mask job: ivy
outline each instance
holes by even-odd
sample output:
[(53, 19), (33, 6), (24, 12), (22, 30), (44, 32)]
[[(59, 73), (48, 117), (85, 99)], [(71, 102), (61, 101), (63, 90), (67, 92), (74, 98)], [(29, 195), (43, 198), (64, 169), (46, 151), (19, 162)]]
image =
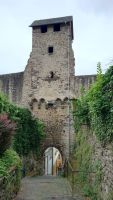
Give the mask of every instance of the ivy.
[(32, 116), (30, 111), (26, 109), (21, 109), (20, 107), (18, 111), (15, 115), (17, 119), (18, 125), (17, 133), (16, 133), (14, 138), (13, 145), (14, 149), (22, 156), (27, 155), (31, 153), (38, 154), (40, 150), (40, 143), (42, 139), (44, 136), (43, 130), (43, 126), (42, 122), (41, 122)]
[(76, 147), (74, 157), (75, 155), (76, 163), (77, 163), (76, 166), (78, 170), (78, 173), (76, 174), (75, 181), (76, 187), (78, 187), (82, 192), (84, 196), (89, 197), (93, 200), (101, 200), (100, 193), (100, 185), (102, 178), (102, 171), (101, 164), (98, 159), (95, 163), (92, 163), (92, 160), (93, 148), (89, 143), (89, 137), (88, 130), (84, 131), (86, 130), (82, 127), (83, 129), (79, 130), (76, 135)]
[(7, 97), (2, 94), (0, 94), (0, 113), (7, 113), (8, 116), (10, 120), (15, 122), (16, 124), (16, 129), (15, 134), (13, 138), (13, 141), (12, 146), (20, 156), (28, 155), (31, 153), (38, 155), (40, 151), (40, 144), (42, 140), (44, 137), (43, 125), (42, 122), (41, 122), (33, 116), (32, 115), (32, 114), (28, 109), (19, 107), (10, 103), (7, 99)]
[[(97, 139), (101, 142), (102, 146), (111, 143), (113, 140), (113, 66), (110, 66), (109, 68), (104, 75), (102, 74), (101, 67), (100, 63), (98, 63), (97, 68), (97, 76), (96, 81), (91, 87), (88, 92), (82, 92), (81, 98), (76, 100), (73, 100), (74, 116), (74, 123), (76, 135), (75, 157), (77, 165), (77, 170), (78, 168), (81, 172), (77, 174), (75, 182), (76, 181), (80, 186), (85, 196), (89, 197), (93, 200), (101, 200), (100, 193), (101, 195), (101, 187), (100, 189), (103, 174), (102, 173), (102, 167), (100, 161), (98, 160), (93, 163), (92, 157), (93, 149), (93, 145), (90, 145), (91, 133), (95, 134)], [(112, 190), (111, 193), (109, 199), (112, 199)], [(88, 127), (88, 130), (85, 130), (84, 127)], [(94, 174), (92, 173), (87, 173), (90, 172), (94, 172)]]
[(74, 101), (74, 105), (75, 111), (74, 110), (75, 125), (76, 131), (79, 130), (80, 126), (84, 124), (87, 124), (95, 134), (100, 141), (105, 144), (111, 142), (113, 138), (113, 66), (110, 66), (106, 73), (103, 75), (102, 76), (101, 67), (99, 63), (97, 67), (98, 69), (97, 79), (95, 83), (92, 87), (91, 87), (89, 91), (82, 96), (81, 99)]

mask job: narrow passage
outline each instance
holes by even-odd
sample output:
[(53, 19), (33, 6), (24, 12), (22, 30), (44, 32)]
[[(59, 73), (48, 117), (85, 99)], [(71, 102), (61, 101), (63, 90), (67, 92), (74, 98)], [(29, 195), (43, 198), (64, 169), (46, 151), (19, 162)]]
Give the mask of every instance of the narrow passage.
[(43, 176), (39, 177), (40, 176), (36, 177), (28, 177), (24, 178), (22, 182), (22, 186), (18, 195), (15, 200), (73, 200), (71, 199), (79, 200), (83, 200), (77, 197), (73, 198), (72, 199), (71, 193), (70, 186), (66, 179), (65, 178), (50, 176)]

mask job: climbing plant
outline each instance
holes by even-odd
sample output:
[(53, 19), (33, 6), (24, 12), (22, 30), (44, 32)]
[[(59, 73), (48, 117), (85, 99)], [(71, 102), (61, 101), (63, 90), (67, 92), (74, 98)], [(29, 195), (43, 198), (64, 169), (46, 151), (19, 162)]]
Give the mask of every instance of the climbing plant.
[(12, 147), (16, 150), (19, 155), (27, 155), (32, 152), (33, 153), (38, 154), (40, 150), (40, 143), (43, 137), (44, 137), (43, 126), (42, 122), (41, 122), (33, 116), (32, 115), (32, 114), (28, 109), (19, 107), (10, 103), (7, 99), (7, 97), (2, 94), (0, 94), (0, 113), (7, 113), (8, 118), (14, 122), (15, 122), (16, 126), (16, 131), (14, 135), (13, 140)]
[(75, 122), (75, 128), (77, 129), (83, 124), (87, 124), (95, 134), (100, 141), (105, 144), (106, 143), (112, 141), (113, 135), (113, 66), (110, 66), (106, 73), (103, 75), (102, 75), (100, 67), (100, 65), (98, 65), (98, 69), (97, 80), (96, 82), (85, 95), (81, 97), (81, 99), (74, 101), (74, 106), (75, 110), (74, 114)]
[(19, 108), (15, 115), (15, 116), (17, 119), (17, 127), (18, 125), (17, 131), (14, 138), (13, 145), (14, 149), (20, 154), (18, 155), (27, 155), (31, 153), (35, 154), (39, 155), (38, 154), (40, 151), (40, 144), (41, 140), (44, 136), (43, 131), (43, 126), (42, 122), (41, 122), (34, 117), (32, 116), (31, 112), (27, 109), (23, 109)]
[[(100, 143), (103, 145), (109, 144), (113, 139), (113, 66), (110, 66), (108, 70), (107, 70), (105, 74), (102, 74), (101, 65), (102, 64), (98, 63), (97, 68), (97, 74), (96, 81), (91, 87), (88, 92), (83, 91), (83, 87), (82, 89), (81, 98), (73, 101), (74, 115), (74, 123), (76, 134), (75, 151), (74, 153), (77, 165), (77, 167), (81, 172), (77, 174), (76, 178), (80, 185), (84, 194), (84, 195), (89, 197), (93, 200), (97, 200), (102, 198), (100, 196), (101, 192), (101, 184), (103, 173), (102, 175), (102, 170), (101, 161), (97, 160), (93, 162), (93, 151), (94, 149), (93, 142), (91, 142), (91, 138), (93, 138), (95, 133), (96, 138), (100, 141)], [(93, 136), (91, 135), (93, 132)], [(87, 131), (86, 129), (87, 126)]]
[(82, 126), (82, 129), (77, 132), (76, 137), (76, 147), (74, 155), (76, 162), (76, 167), (78, 171), (78, 173), (76, 173), (75, 179), (75, 183), (76, 187), (81, 188), (79, 189), (83, 192), (84, 196), (92, 198), (90, 199), (92, 200), (101, 200), (100, 194), (102, 175), (101, 164), (98, 159), (95, 163), (92, 162), (93, 146), (90, 145), (89, 138), (90, 138), (88, 129), (85, 130)]

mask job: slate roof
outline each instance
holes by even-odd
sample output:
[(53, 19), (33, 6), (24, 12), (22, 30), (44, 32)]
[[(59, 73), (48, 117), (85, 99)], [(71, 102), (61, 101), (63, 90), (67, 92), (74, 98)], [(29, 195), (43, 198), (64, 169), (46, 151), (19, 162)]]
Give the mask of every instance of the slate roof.
[(30, 26), (30, 27), (34, 27), (38, 26), (36, 27), (43, 25), (51, 25), (59, 23), (62, 24), (66, 23), (71, 22), (72, 36), (73, 39), (73, 17), (71, 16), (64, 16), (66, 17), (53, 18), (40, 20), (35, 20)]
[(31, 27), (43, 25), (47, 25), (61, 23), (69, 22), (73, 21), (73, 20), (72, 16), (65, 16), (67, 17), (53, 18), (40, 20), (36, 20), (29, 26)]

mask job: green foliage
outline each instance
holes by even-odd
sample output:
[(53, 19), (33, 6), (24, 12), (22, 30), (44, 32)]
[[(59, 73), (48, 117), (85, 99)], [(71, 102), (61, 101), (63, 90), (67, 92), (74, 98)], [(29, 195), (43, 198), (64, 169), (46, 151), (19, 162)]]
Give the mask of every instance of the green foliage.
[(13, 120), (16, 124), (16, 132), (14, 136), (13, 143), (13, 147), (17, 152), (20, 155), (27, 155), (31, 153), (38, 154), (39, 154), (40, 148), (40, 143), (42, 139), (44, 136), (43, 129), (43, 125), (39, 120), (32, 116), (31, 112), (28, 109), (24, 108), (17, 107), (16, 105), (11, 104), (3, 94), (0, 94), (0, 113), (7, 113), (10, 119)]
[(13, 134), (14, 133), (16, 124), (10, 120), (9, 121), (8, 116), (5, 112), (4, 114), (0, 114), (0, 155), (4, 153), (2, 152), (5, 152), (6, 148), (7, 150), (9, 146), (10, 146)]
[[(91, 133), (95, 134), (97, 139), (104, 145), (109, 143), (112, 142), (113, 138), (113, 66), (110, 66), (109, 68), (104, 75), (102, 74), (101, 65), (102, 64), (98, 63), (97, 68), (97, 78), (96, 82), (92, 85), (88, 92), (84, 93), (82, 92), (81, 98), (77, 100), (73, 101), (74, 115), (76, 135), (76, 143), (75, 154), (76, 162), (78, 166), (77, 167), (81, 172), (77, 174), (76, 181), (80, 184), (80, 188), (82, 188), (84, 195), (89, 197), (93, 200), (100, 200), (101, 198), (99, 195), (101, 194), (100, 187), (103, 174), (102, 173), (102, 169), (101, 164), (98, 160), (93, 163), (92, 164), (92, 159), (93, 145), (91, 148), (90, 143), (90, 141), (88, 141), (88, 138), (91, 137)], [(84, 125), (85, 125), (92, 131), (87, 131), (87, 133), (84, 129)], [(109, 195), (109, 200), (111, 197), (109, 193)], [(88, 173), (92, 171), (93, 173)]]
[(13, 145), (14, 149), (20, 154), (18, 155), (27, 155), (31, 153), (35, 154), (39, 155), (38, 154), (40, 150), (40, 144), (41, 140), (44, 136), (43, 131), (43, 125), (40, 121), (36, 119), (32, 116), (30, 111), (26, 109), (23, 109), (19, 108), (15, 115), (17, 119), (16, 121), (18, 122), (18, 127), (17, 132), (14, 138)]
[(113, 200), (113, 191), (109, 192), (107, 199), (108, 200)]
[(80, 129), (81, 125), (86, 124), (91, 125), (88, 123), (90, 123), (89, 119), (89, 115), (88, 111), (89, 112), (88, 108), (88, 104), (85, 98), (83, 97), (80, 99), (75, 100), (77, 101), (73, 101), (73, 106), (75, 111), (74, 114), (74, 119), (76, 123), (74, 124), (76, 132), (77, 131)]
[(101, 79), (99, 78), (102, 77), (102, 73), (101, 64), (99, 61), (97, 64), (97, 79)]
[(98, 70), (97, 81), (85, 95), (81, 97), (81, 99), (75, 101), (74, 104), (75, 111), (74, 113), (75, 123), (75, 127), (77, 131), (79, 129), (81, 125), (86, 124), (91, 127), (92, 132), (94, 132), (99, 140), (103, 143), (105, 144), (106, 143), (112, 141), (113, 135), (113, 66), (110, 67), (104, 75), (102, 75), (100, 64), (98, 64)]
[(3, 184), (1, 184), (1, 188), (0, 189), (3, 190), (4, 199), (12, 199), (12, 195), (13, 197), (15, 193), (16, 195), (20, 187), (21, 175), (21, 161), (19, 157), (16, 152), (10, 149), (6, 151), (5, 151), (3, 155), (0, 158), (0, 178), (3, 179)]
[(4, 152), (4, 153), (0, 158), (0, 177), (5, 176), (3, 177), (8, 177), (10, 168), (13, 167), (18, 168), (16, 169), (20, 169), (21, 167), (21, 162), (19, 157), (15, 151), (10, 149)]
[(98, 161), (97, 161), (94, 163), (92, 163), (92, 156), (93, 150), (88, 141), (89, 139), (88, 132), (83, 130), (82, 132), (82, 130), (78, 132), (77, 131), (76, 139), (76, 143), (75, 156), (77, 163), (77, 168), (79, 171), (80, 172), (76, 174), (75, 180), (75, 184), (79, 186), (80, 190), (81, 188), (84, 195), (84, 196), (92, 198), (90, 199), (92, 200), (101, 200), (100, 195), (99, 197), (100, 191), (100, 185), (102, 177), (101, 166), (100, 162)]

